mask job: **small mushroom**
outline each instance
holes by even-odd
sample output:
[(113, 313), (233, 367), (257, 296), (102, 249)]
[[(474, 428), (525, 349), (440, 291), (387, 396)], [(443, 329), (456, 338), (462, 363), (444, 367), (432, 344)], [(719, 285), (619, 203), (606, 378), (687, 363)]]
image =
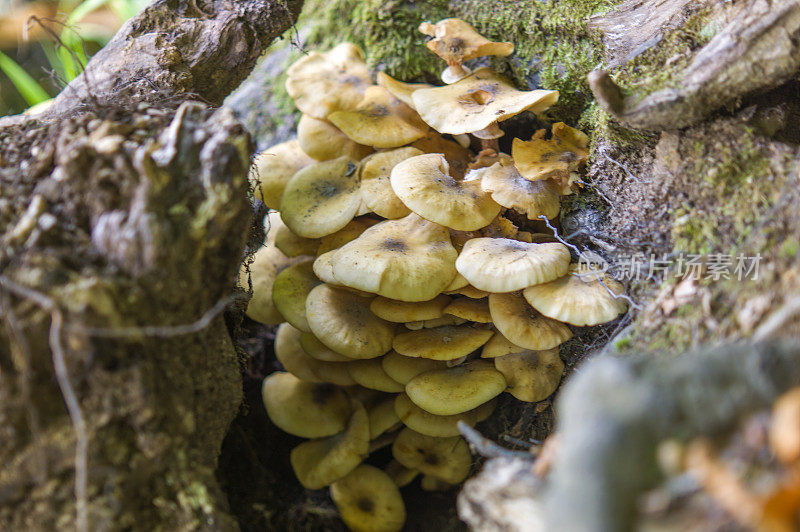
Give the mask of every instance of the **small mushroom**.
[(474, 425), (488, 418), (494, 410), (497, 401), (493, 399), (469, 411), (454, 415), (442, 416), (432, 414), (417, 406), (404, 393), (396, 396), (393, 403), (396, 415), (403, 424), (417, 432), (425, 435), (437, 437), (459, 436), (458, 421), (462, 421), (470, 426)]
[(504, 375), (508, 384), (507, 391), (517, 399), (527, 402), (535, 402), (544, 400), (556, 390), (560, 381), (564, 368), (564, 364), (559, 356), (558, 348), (541, 351), (525, 351), (518, 353), (501, 356), (493, 359), (496, 369)]
[(489, 299), (490, 312), (495, 327), (512, 343), (527, 349), (538, 350), (551, 349), (570, 339), (572, 335), (571, 330), (563, 323), (544, 316), (528, 304), (520, 292), (511, 292), (513, 293), (490, 294)]
[(562, 277), (569, 269), (570, 253), (564, 244), (556, 243), (533, 244), (506, 238), (476, 238), (467, 242), (456, 261), (456, 269), (468, 280), (471, 285), (481, 290), (496, 293), (512, 292), (533, 285), (544, 283)]
[(375, 153), (362, 161), (361, 166), (361, 189), (363, 202), (367, 207), (380, 216), (389, 219), (397, 219), (408, 215), (411, 211), (397, 196), (392, 188), (390, 180), (391, 172), (395, 165), (411, 157), (423, 154), (421, 150), (411, 147), (405, 147), (393, 150)]
[(434, 298), (452, 281), (456, 273), (454, 264), (457, 253), (450, 243), (449, 234), (445, 228), (427, 221), (412, 213), (402, 219), (384, 221), (366, 230), (362, 235), (338, 249), (332, 256), (333, 275), (343, 285), (389, 298), (404, 301), (426, 301)]
[(282, 195), (289, 180), (300, 170), (316, 161), (305, 153), (296, 139), (275, 145), (260, 153), (255, 159), (256, 170), (254, 184), (256, 191), (256, 197), (262, 201), (267, 207), (275, 209), (279, 208)]
[(465, 324), (457, 326), (443, 326), (432, 328), (424, 328), (419, 330), (400, 333), (395, 336), (393, 344), (394, 350), (399, 354), (410, 357), (418, 357), (444, 361), (454, 360), (467, 355), (478, 349), (488, 341), (495, 332), (490, 329), (480, 328)]
[(466, 320), (471, 322), (482, 323), (491, 323), (491, 317), (488, 305), (488, 299), (485, 298), (477, 299), (462, 297), (453, 300), (449, 305), (444, 308), (444, 313), (452, 315)]
[(417, 375), (406, 384), (406, 393), (416, 405), (433, 414), (442, 416), (458, 414), (471, 410), (492, 399), (506, 389), (507, 383), (504, 377), (491, 363), (481, 360), (471, 360), (460, 365), (448, 368), (430, 371)]
[(514, 45), (509, 42), (492, 42), (481, 35), (470, 25), (464, 21), (456, 18), (442, 20), (435, 24), (424, 22), (419, 26), (419, 31), (434, 38), (426, 43), (427, 47), (446, 62), (448, 66), (441, 76), (444, 83), (454, 83), (469, 74), (469, 70), (462, 65), (464, 61), (484, 56), (507, 56), (514, 52)]
[(304, 114), (300, 118), (297, 127), (298, 142), (305, 153), (317, 161), (325, 161), (344, 156), (354, 160), (361, 159), (374, 151), (371, 147), (356, 143), (330, 122), (326, 120), (320, 120)]
[(286, 321), (299, 330), (305, 332), (311, 332), (306, 318), (305, 301), (310, 291), (320, 282), (313, 272), (313, 260), (310, 258), (286, 268), (277, 275), (273, 284), (272, 295), (274, 305)]
[(389, 351), (381, 360), (382, 366), (387, 375), (395, 381), (405, 385), (414, 377), (422, 373), (436, 369), (443, 369), (445, 366), (444, 362), (430, 359), (414, 357), (406, 357), (394, 351)]
[(300, 111), (318, 119), (326, 119), (331, 113), (341, 110), (350, 110), (357, 107), (371, 83), (369, 74), (362, 50), (351, 43), (343, 43), (324, 53), (313, 51), (305, 55), (287, 69), (286, 90)]
[(556, 280), (527, 288), (522, 292), (530, 305), (545, 316), (578, 326), (591, 326), (611, 321), (627, 310), (627, 303), (623, 298), (625, 291), (620, 283), (598, 271), (580, 269), (575, 265), (570, 268), (568, 274)]
[(478, 68), (474, 73), (451, 85), (415, 91), (412, 96), (415, 106), (423, 120), (439, 133), (460, 134), (470, 133), (480, 138), (492, 139), (503, 135), (496, 124), (520, 113), (526, 109), (539, 114), (557, 102), (559, 92), (545, 90), (519, 91), (507, 80), (488, 67)]
[(369, 300), (344, 290), (321, 284), (312, 289), (306, 300), (306, 316), (312, 333), (325, 345), (337, 353), (356, 359), (366, 359), (378, 357), (391, 349), (395, 326), (375, 316), (369, 309)]
[(409, 428), (404, 428), (397, 437), (392, 447), (392, 452), (394, 459), (404, 466), (435, 477), (451, 484), (457, 484), (463, 481), (468, 474), (472, 461), (468, 446), (461, 437), (438, 438), (421, 434)]
[(280, 210), (282, 221), (297, 235), (308, 238), (318, 238), (335, 232), (346, 226), (357, 213), (361, 205), (360, 182), (355, 165), (348, 157), (342, 157), (329, 161), (319, 162), (306, 167), (296, 173), (287, 184), (281, 199)]
[(465, 231), (477, 230), (489, 224), (500, 212), (501, 206), (494, 202), (489, 195), (481, 190), (480, 183), (476, 181), (458, 181), (449, 175), (449, 166), (444, 156), (440, 154), (424, 154), (401, 161), (391, 171), (391, 186), (398, 198), (411, 210), (426, 219), (453, 229)]
[(442, 317), (444, 313), (443, 311), (452, 300), (448, 297), (441, 294), (428, 301), (413, 302), (399, 301), (382, 297), (380, 296), (373, 299), (370, 304), (370, 308), (375, 315), (390, 322), (401, 323), (415, 321), (427, 320)]
[(360, 144), (381, 148), (394, 148), (414, 142), (424, 136), (429, 128), (420, 118), (416, 111), (395, 97), (383, 87), (373, 86), (367, 89), (363, 100), (355, 109), (332, 112), (328, 117), (330, 121), (352, 140)]
[[(344, 430), (352, 413), (351, 401), (341, 389), (329, 383), (312, 383), (300, 380), (290, 373), (284, 372), (275, 372), (264, 379), (262, 386), (262, 399), (269, 418), (278, 428), (290, 434), (305, 438), (320, 438), (334, 435)], [(392, 398), (392, 407), (394, 410), (394, 398)]]
[(530, 181), (521, 176), (512, 161), (500, 161), (482, 171), (481, 186), (484, 191), (490, 193), (493, 200), (500, 205), (525, 215), (529, 220), (535, 220), (544, 214), (549, 220), (558, 216), (560, 208), (560, 197), (558, 188), (551, 180), (544, 180)]
[(587, 160), (589, 153), (589, 138), (583, 133), (560, 122), (552, 126), (553, 137), (550, 141), (543, 138), (544, 130), (537, 132), (529, 142), (514, 138), (512, 145), (512, 155), (517, 169), (524, 178), (532, 181), (550, 179), (557, 181), (562, 188), (561, 193), (569, 193), (569, 186), (570, 177)]
[(391, 378), (382, 368), (381, 360), (377, 358), (354, 361), (347, 365), (351, 376), (356, 383), (366, 388), (391, 393), (398, 393), (404, 391), (404, 386)]
[(354, 532), (399, 532), (405, 524), (406, 512), (403, 500), (395, 480), (386, 473), (370, 465), (362, 464), (342, 479), (335, 481), (330, 487), (331, 497), (347, 527)]
[(363, 406), (358, 401), (353, 401), (353, 412), (344, 431), (338, 434), (324, 438), (310, 440), (299, 445), (290, 452), (290, 461), (296, 476), (302, 485), (308, 489), (321, 489), (344, 477), (356, 468), (368, 456), (369, 438), (369, 424), (367, 414)]

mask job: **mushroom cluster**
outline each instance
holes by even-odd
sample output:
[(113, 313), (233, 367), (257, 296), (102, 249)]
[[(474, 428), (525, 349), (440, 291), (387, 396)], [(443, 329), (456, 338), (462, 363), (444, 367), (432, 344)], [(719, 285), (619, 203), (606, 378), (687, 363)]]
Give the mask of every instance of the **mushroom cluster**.
[[(530, 141), (513, 140), (512, 156), (499, 152), (496, 139), (504, 134), (497, 124), (526, 110), (539, 114), (557, 101), (557, 91), (521, 91), (488, 67), (470, 72), (461, 62), (482, 55), (509, 55), (512, 43), (491, 43), (462, 20), (448, 19), (435, 24), (424, 23), (419, 30), (433, 37), (426, 45), (448, 63), (443, 87), (404, 83), (381, 73), (373, 85), (360, 48), (346, 42), (325, 53), (311, 52), (288, 68), (287, 90), (302, 113), (296, 139), (273, 147), (258, 156), (257, 196), (272, 210), (266, 220), (267, 240), (249, 267), (253, 294), (246, 313), (251, 319), (277, 327), (274, 349), (285, 371), (273, 373), (263, 382), (263, 400), (270, 419), (287, 433), (309, 439), (291, 451), (291, 464), (301, 484), (310, 489), (328, 487), (344, 521), (353, 530), (400, 530), (406, 515), (398, 489), (422, 474), (421, 489), (446, 489), (465, 480), (471, 466), (470, 452), (456, 425), (460, 420), (472, 426), (490, 416), (502, 391), (527, 402), (543, 401), (557, 389), (564, 368), (557, 347), (573, 336), (570, 326), (590, 326), (609, 321), (626, 311), (622, 285), (598, 272), (572, 266), (569, 249), (551, 234), (535, 231), (542, 218), (558, 218), (561, 194), (568, 194), (574, 177), (588, 156), (588, 137), (565, 124), (556, 122), (548, 139), (542, 129)], [(363, 463), (372, 451), (391, 445), (393, 461), (381, 469)], [(470, 135), (480, 139), (480, 153), (470, 151)], [(247, 270), (242, 270), (241, 283), (247, 287)]]

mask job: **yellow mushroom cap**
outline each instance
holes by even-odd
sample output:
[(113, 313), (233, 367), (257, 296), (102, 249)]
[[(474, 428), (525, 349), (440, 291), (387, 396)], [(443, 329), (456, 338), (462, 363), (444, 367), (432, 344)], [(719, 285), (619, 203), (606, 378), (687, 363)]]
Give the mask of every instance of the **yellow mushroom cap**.
[(448, 295), (462, 295), (474, 299), (481, 299), (489, 296), (489, 292), (484, 291), (476, 288), (470, 285), (468, 285), (455, 290), (451, 290), (444, 292)]
[(355, 218), (342, 228), (335, 232), (325, 236), (320, 239), (320, 245), (317, 251), (317, 255), (320, 256), (330, 251), (337, 249), (361, 235), (365, 230), (380, 222), (369, 218)]
[(508, 384), (507, 391), (520, 401), (533, 402), (544, 400), (554, 392), (558, 386), (564, 369), (564, 364), (559, 356), (558, 348), (541, 351), (526, 351), (514, 354), (509, 354), (493, 359), (496, 369), (504, 375)]
[(281, 199), (280, 211), (282, 220), (297, 235), (308, 238), (318, 238), (335, 232), (346, 226), (356, 214), (361, 204), (360, 183), (356, 165), (345, 156), (329, 161), (319, 162), (306, 167), (293, 176), (287, 184)]
[(403, 500), (398, 487), (392, 478), (386, 473), (372, 466), (362, 464), (345, 477), (333, 483), (330, 487), (331, 497), (347, 527), (354, 532), (396, 532), (401, 530), (405, 524), (406, 512)]
[(395, 97), (383, 87), (374, 86), (367, 88), (363, 100), (355, 109), (332, 112), (327, 118), (351, 139), (360, 144), (381, 148), (392, 148), (408, 144), (424, 136), (429, 128), (419, 117), (415, 110)]
[(456, 230), (475, 230), (487, 226), (499, 213), (502, 207), (494, 202), (488, 194), (483, 192), (478, 181), (458, 181), (449, 175), (449, 166), (444, 156), (440, 154), (423, 154), (398, 163), (391, 171), (391, 185), (398, 198), (411, 210), (426, 219)]
[[(264, 379), (262, 387), (262, 399), (269, 418), (280, 429), (290, 434), (305, 438), (318, 438), (334, 435), (344, 430), (352, 412), (352, 406), (349, 398), (339, 387), (326, 383), (311, 383), (300, 380), (290, 373), (276, 371)], [(394, 402), (392, 397), (392, 408), (394, 408)]]
[(394, 408), (395, 400), (395, 395), (387, 395), (367, 409), (368, 416), (370, 427), (370, 440), (373, 440), (401, 422), (397, 415)]
[(349, 363), (341, 362), (327, 362), (313, 359), (314, 371), (323, 381), (340, 386), (346, 386), (351, 387), (357, 384), (350, 375), (348, 368)]
[(287, 71), (286, 89), (300, 111), (317, 119), (326, 119), (332, 112), (355, 109), (363, 97), (366, 90), (371, 84), (369, 73), (363, 58), (363, 50), (350, 43), (343, 43), (324, 53), (312, 51), (291, 65)]
[(358, 466), (368, 456), (369, 438), (369, 425), (367, 413), (360, 403), (353, 401), (353, 412), (344, 431), (338, 434), (326, 438), (310, 440), (299, 445), (290, 452), (290, 461), (295, 474), (302, 485), (308, 489), (321, 489), (344, 477)]
[(404, 466), (395, 460), (393, 458), (385, 468), (386, 474), (390, 476), (397, 486), (401, 488), (409, 484), (419, 475), (419, 471)]
[(404, 301), (426, 301), (434, 298), (452, 281), (456, 273), (454, 264), (457, 253), (450, 243), (449, 234), (445, 228), (427, 221), (412, 213), (402, 219), (385, 221), (367, 229), (362, 235), (338, 249), (332, 257), (333, 276), (343, 285), (389, 298)]
[(319, 239), (308, 239), (295, 234), (284, 224), (276, 212), (277, 224), (269, 229), (274, 237), (274, 246), (288, 257), (296, 257), (304, 255), (315, 255), (320, 243)]
[(440, 294), (433, 299), (427, 301), (413, 302), (399, 301), (379, 296), (373, 299), (370, 304), (370, 308), (375, 315), (390, 322), (400, 323), (438, 318), (443, 316), (443, 310), (451, 301), (449, 297)]
[(470, 283), (458, 272), (456, 276), (453, 280), (443, 292), (449, 292), (458, 290), (467, 287)]
[(313, 272), (313, 260), (309, 259), (287, 267), (276, 276), (273, 286), (272, 295), (274, 305), (288, 323), (304, 332), (310, 332), (306, 317), (305, 302), (309, 292), (320, 282)]
[(421, 150), (411, 147), (405, 147), (393, 150), (375, 153), (362, 161), (361, 166), (361, 189), (363, 202), (367, 207), (380, 216), (390, 219), (397, 219), (408, 215), (411, 211), (397, 196), (392, 188), (390, 180), (391, 171), (396, 164), (411, 157), (423, 154)]
[[(443, 326), (457, 326), (466, 323), (467, 320), (451, 315), (444, 315), (441, 317), (428, 320), (423, 320), (420, 327), (415, 328), (409, 327), (409, 323), (404, 324), (411, 330), (418, 330), (422, 328), (430, 329), (431, 328), (435, 328)], [(415, 324), (421, 322), (409, 322)]]
[(569, 268), (570, 252), (563, 244), (557, 243), (533, 244), (506, 238), (477, 238), (466, 242), (456, 262), (456, 269), (476, 288), (493, 293), (512, 292), (529, 286), (547, 282), (563, 276)]
[(503, 376), (491, 363), (481, 360), (473, 360), (453, 367), (429, 371), (418, 375), (406, 384), (406, 393), (416, 405), (433, 414), (444, 416), (458, 414), (471, 410), (492, 399), (506, 389), (507, 383)]
[(335, 352), (326, 346), (310, 332), (302, 332), (299, 337), (299, 341), (302, 348), (305, 353), (312, 358), (318, 361), (327, 362), (348, 362), (354, 359)]
[(436, 369), (443, 369), (447, 365), (442, 361), (413, 357), (406, 357), (394, 351), (389, 351), (381, 360), (384, 371), (394, 380), (404, 385), (408, 383), (412, 378), (422, 373)]
[(627, 310), (626, 301), (621, 297), (625, 293), (624, 288), (620, 283), (595, 271), (580, 271), (573, 265), (567, 275), (553, 281), (528, 288), (523, 293), (528, 303), (545, 316), (579, 326), (590, 326), (611, 321)]
[(459, 64), (467, 60), (484, 56), (507, 56), (514, 52), (514, 45), (510, 42), (493, 42), (481, 35), (469, 24), (461, 19), (451, 18), (439, 21), (435, 25), (424, 21), (419, 27), (419, 31), (434, 38), (426, 43), (427, 47), (450, 65)]
[(312, 333), (324, 344), (337, 353), (353, 358), (360, 359), (374, 358), (384, 354), (391, 348), (394, 335), (394, 325), (379, 318), (370, 311), (368, 299), (346, 291), (321, 284), (311, 290), (306, 300), (306, 315)]
[(460, 134), (478, 132), (527, 110), (539, 113), (553, 105), (558, 100), (558, 92), (545, 90), (519, 91), (507, 80), (487, 67), (478, 69), (470, 75), (450, 85), (428, 89), (420, 89), (414, 92), (412, 96), (415, 106), (423, 120), (439, 133)]
[(394, 401), (395, 412), (399, 419), (404, 424), (415, 431), (425, 435), (437, 437), (449, 437), (459, 435), (458, 421), (462, 421), (470, 426), (474, 425), (488, 418), (494, 410), (497, 401), (493, 399), (473, 409), (463, 413), (446, 416), (440, 416), (432, 414), (417, 406), (404, 393), (398, 395)]
[(274, 349), (276, 357), (283, 366), (285, 370), (300, 379), (309, 382), (320, 382), (325, 380), (317, 372), (318, 365), (316, 360), (309, 356), (302, 348), (300, 341), (301, 331), (295, 328), (288, 323), (283, 323), (277, 328), (274, 344)]
[(468, 446), (461, 437), (438, 438), (421, 434), (409, 428), (404, 428), (397, 437), (392, 447), (393, 458), (406, 467), (418, 470), (424, 474), (433, 476), (452, 484), (458, 484), (467, 477), (472, 461)]
[(371, 147), (358, 144), (352, 140), (334, 125), (326, 120), (321, 120), (304, 114), (299, 121), (297, 127), (298, 142), (304, 152), (317, 161), (324, 161), (344, 156), (354, 160), (359, 160), (374, 151)]
[(399, 81), (382, 72), (378, 72), (377, 77), (377, 81), (378, 85), (384, 88), (396, 98), (413, 109), (414, 107), (413, 100), (411, 96), (414, 91), (423, 88), (431, 88), (434, 86), (426, 83), (407, 83)]
[(559, 214), (560, 206), (560, 197), (557, 186), (551, 180), (544, 180), (530, 181), (521, 176), (512, 162), (498, 162), (488, 168), (482, 170), (481, 186), (484, 191), (490, 193), (493, 200), (504, 207), (512, 209), (527, 216), (528, 219), (534, 220), (543, 215), (550, 219), (554, 218)]
[(443, 155), (448, 162), (450, 175), (457, 178), (463, 177), (467, 170), (468, 165), (472, 157), (472, 153), (458, 143), (447, 139), (434, 130), (430, 130), (425, 136), (411, 144), (411, 146), (429, 154), (436, 153)]
[(496, 332), (494, 336), (483, 346), (481, 353), (481, 358), (495, 358), (510, 354), (520, 353), (527, 350), (526, 348), (516, 345), (503, 336), (500, 332)]
[(335, 250), (332, 250), (319, 255), (315, 260), (312, 267), (315, 274), (321, 281), (331, 286), (340, 286), (340, 285), (333, 275), (332, 260)]
[(563, 185), (567, 183), (571, 172), (575, 171), (587, 160), (589, 153), (589, 139), (585, 134), (562, 123), (553, 124), (553, 138), (549, 140), (543, 139), (544, 129), (536, 133), (531, 140), (525, 141), (515, 138), (512, 143), (512, 154), (517, 169), (524, 178), (530, 180), (556, 179)]
[[(260, 248), (253, 256), (253, 261), (249, 265), (243, 264), (239, 274), (238, 285), (245, 290), (249, 290), (249, 284), (252, 283), (253, 293), (246, 310), (246, 315), (255, 321), (268, 325), (277, 325), (283, 321), (283, 317), (273, 303), (272, 292), (275, 279), (282, 270), (303, 259), (297, 258), (288, 258), (271, 243)], [(248, 266), (250, 273), (248, 283)]]
[(393, 347), (396, 352), (404, 356), (425, 358), (446, 361), (458, 359), (471, 353), (479, 348), (488, 341), (495, 332), (490, 329), (480, 328), (469, 325), (449, 325), (432, 328), (426, 328), (397, 334), (394, 339)]
[(491, 294), (489, 298), (490, 310), (495, 327), (512, 343), (527, 349), (538, 350), (544, 350), (553, 348), (568, 340), (572, 337), (572, 332), (565, 324), (542, 315), (527, 303), (520, 292), (511, 292), (513, 293)]
[(305, 153), (297, 140), (291, 140), (271, 147), (259, 154), (255, 159), (257, 179), (254, 183), (256, 190), (256, 196), (269, 208), (277, 209), (280, 205), (281, 198), (287, 183), (299, 170), (315, 162), (312, 158)]
[(351, 376), (355, 382), (366, 388), (391, 393), (398, 393), (404, 391), (404, 386), (394, 380), (386, 374), (382, 367), (381, 360), (377, 358), (354, 361), (347, 365)]
[(491, 323), (491, 317), (488, 305), (488, 299), (484, 298), (478, 299), (464, 297), (462, 298), (454, 299), (448, 306), (444, 308), (444, 313), (458, 317), (472, 322), (481, 323)]

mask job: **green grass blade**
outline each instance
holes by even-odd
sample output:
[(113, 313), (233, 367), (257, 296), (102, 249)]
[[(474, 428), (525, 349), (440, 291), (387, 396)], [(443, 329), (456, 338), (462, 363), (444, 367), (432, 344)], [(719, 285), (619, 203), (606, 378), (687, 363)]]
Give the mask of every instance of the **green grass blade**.
[(16, 88), (27, 102), (31, 106), (51, 98), (41, 85), (18, 64), (12, 59), (0, 51), (0, 68), (9, 78)]

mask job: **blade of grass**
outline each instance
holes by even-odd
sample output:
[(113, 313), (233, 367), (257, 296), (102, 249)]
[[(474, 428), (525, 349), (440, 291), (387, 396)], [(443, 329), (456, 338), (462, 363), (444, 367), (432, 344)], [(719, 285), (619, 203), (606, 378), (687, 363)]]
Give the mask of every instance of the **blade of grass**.
[(9, 78), (16, 88), (27, 102), (31, 106), (51, 98), (40, 84), (18, 64), (12, 59), (0, 51), (0, 68)]

